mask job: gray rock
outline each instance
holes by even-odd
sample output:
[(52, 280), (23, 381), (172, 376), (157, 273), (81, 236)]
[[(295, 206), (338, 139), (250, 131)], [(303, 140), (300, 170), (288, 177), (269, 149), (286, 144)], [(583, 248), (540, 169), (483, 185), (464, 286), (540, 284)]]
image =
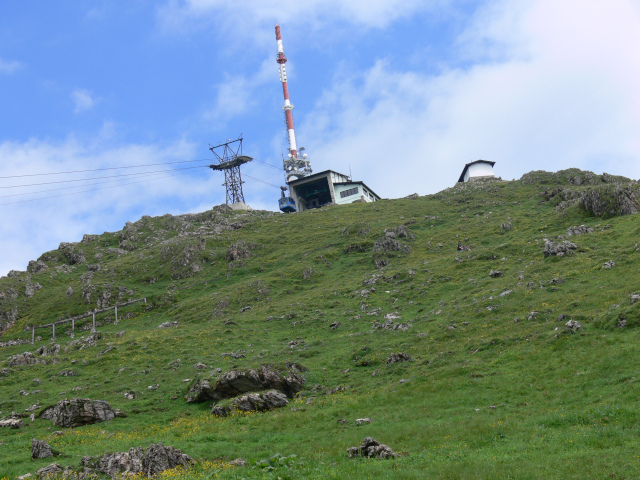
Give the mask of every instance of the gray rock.
[(384, 235), (380, 236), (374, 244), (373, 249), (374, 253), (381, 252), (387, 252), (400, 251), (406, 254), (410, 253), (411, 249), (410, 247), (395, 239), (397, 235), (395, 232), (386, 232)]
[(31, 455), (32, 459), (48, 458), (60, 455), (60, 452), (54, 451), (46, 441), (33, 438), (32, 440)]
[(489, 273), (490, 277), (495, 278), (503, 276), (503, 274), (502, 272), (498, 270), (495, 271), (491, 269)]
[(24, 422), (19, 418), (10, 418), (6, 419), (0, 420), (0, 428), (3, 427), (15, 429), (18, 429), (24, 427)]
[(618, 184), (609, 184), (591, 188), (583, 193), (580, 199), (580, 206), (584, 208), (587, 212), (597, 216), (609, 217), (636, 214), (638, 211), (638, 202), (632, 189), (628, 187), (624, 187)]
[(404, 324), (400, 323), (396, 323), (391, 320), (387, 320), (384, 322), (372, 322), (372, 328), (379, 330), (394, 330), (407, 331), (413, 325), (408, 323)]
[(570, 252), (577, 249), (577, 245), (567, 240), (558, 243), (545, 239), (545, 245), (543, 251), (544, 257), (553, 256), (557, 256), (561, 257)]
[(234, 460), (229, 462), (229, 465), (236, 467), (246, 467), (247, 463), (242, 458), (238, 458)]
[(390, 365), (392, 364), (413, 361), (412, 357), (406, 353), (392, 353), (388, 358), (386, 362), (386, 365)]
[(35, 294), (36, 291), (42, 289), (42, 285), (38, 283), (27, 283), (25, 286), (25, 296), (28, 298), (32, 298)]
[(583, 329), (582, 325), (578, 322), (574, 320), (569, 320), (565, 325), (569, 331), (574, 332)]
[(28, 272), (33, 273), (38, 273), (47, 269), (48, 268), (46, 264), (42, 261), (40, 260), (36, 261), (32, 260), (28, 262), (27, 270)]
[(62, 400), (55, 405), (44, 410), (38, 417), (41, 418), (52, 420), (55, 425), (67, 428), (113, 420), (116, 416), (114, 409), (105, 401), (99, 400), (93, 400), (86, 398), (74, 398), (70, 400)]
[(41, 356), (55, 356), (59, 354), (61, 348), (59, 344), (51, 344), (47, 345), (44, 345), (40, 347), (40, 348), (36, 350), (36, 354), (40, 355)]
[(83, 467), (92, 469), (99, 473), (109, 475), (113, 477), (117, 475), (130, 476), (135, 474), (150, 478), (165, 471), (179, 466), (188, 467), (195, 463), (192, 458), (171, 446), (166, 447), (161, 443), (149, 445), (146, 450), (141, 447), (133, 448), (126, 452), (117, 452), (96, 457), (84, 456), (81, 462)]
[(58, 463), (53, 463), (49, 465), (40, 469), (36, 471), (36, 476), (38, 480), (43, 479), (54, 478), (58, 476), (58, 474), (62, 473), (63, 469)]
[(367, 418), (360, 418), (355, 420), (355, 424), (358, 426), (359, 426), (372, 423), (372, 422), (371, 418)]
[(586, 234), (595, 232), (594, 231), (594, 229), (590, 227), (583, 225), (579, 225), (581, 226), (577, 226), (569, 227), (567, 230), (566, 235), (569, 236)]
[(170, 322), (165, 322), (159, 325), (157, 328), (160, 329), (168, 328), (173, 327), (178, 327), (179, 323), (178, 321), (174, 321)]
[(250, 393), (236, 398), (231, 402), (230, 407), (232, 410), (243, 411), (256, 411), (260, 412), (272, 409), (284, 407), (289, 403), (286, 395), (275, 390), (271, 390), (263, 393)]
[(66, 295), (67, 299), (71, 297), (73, 293), (73, 291), (72, 287), (69, 286), (67, 290)]
[(608, 268), (612, 268), (616, 266), (616, 263), (612, 260), (605, 262), (602, 267), (603, 268), (607, 269)]
[(67, 243), (64, 242), (59, 245), (59, 250), (61, 250), (70, 265), (86, 263), (86, 258), (82, 250), (83, 249), (77, 249), (75, 248), (77, 244)]
[(639, 301), (640, 301), (640, 295), (638, 294), (630, 294), (631, 304), (633, 304)]
[(229, 410), (227, 407), (217, 406), (218, 405), (213, 405), (211, 410), (211, 414), (215, 416), (221, 417), (226, 416), (229, 414)]
[(275, 371), (263, 365), (260, 369), (238, 370), (233, 370), (218, 377), (214, 386), (206, 379), (198, 380), (189, 388), (186, 397), (188, 403), (197, 403), (212, 400), (217, 401), (227, 398), (232, 398), (244, 393), (265, 390), (277, 390), (290, 397), (302, 389), (305, 382), (304, 378), (293, 370), (287, 375)]
[(23, 352), (25, 353), (15, 355), (9, 358), (8, 365), (9, 367), (20, 366), (24, 366), (40, 364), (45, 364), (46, 362), (44, 359), (39, 359), (32, 354), (34, 353), (28, 352)]
[(366, 437), (359, 447), (352, 447), (347, 450), (350, 458), (362, 457), (371, 458), (385, 459), (398, 457), (398, 454), (389, 447), (381, 443), (370, 437)]

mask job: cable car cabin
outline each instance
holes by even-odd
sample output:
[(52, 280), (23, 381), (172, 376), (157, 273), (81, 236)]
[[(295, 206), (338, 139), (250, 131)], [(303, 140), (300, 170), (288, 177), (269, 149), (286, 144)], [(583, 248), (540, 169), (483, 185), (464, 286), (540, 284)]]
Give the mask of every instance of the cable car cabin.
[(286, 213), (289, 213), (296, 212), (296, 207), (295, 202), (292, 197), (281, 197), (278, 202), (280, 210)]

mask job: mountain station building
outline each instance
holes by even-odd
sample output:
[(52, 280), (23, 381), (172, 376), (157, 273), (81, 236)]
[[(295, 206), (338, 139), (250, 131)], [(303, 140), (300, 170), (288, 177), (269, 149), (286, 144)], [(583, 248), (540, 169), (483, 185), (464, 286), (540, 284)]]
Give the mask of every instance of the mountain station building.
[(294, 200), (298, 212), (333, 204), (339, 205), (360, 202), (373, 202), (382, 199), (363, 182), (351, 180), (349, 176), (331, 170), (327, 170), (288, 182), (290, 197)]

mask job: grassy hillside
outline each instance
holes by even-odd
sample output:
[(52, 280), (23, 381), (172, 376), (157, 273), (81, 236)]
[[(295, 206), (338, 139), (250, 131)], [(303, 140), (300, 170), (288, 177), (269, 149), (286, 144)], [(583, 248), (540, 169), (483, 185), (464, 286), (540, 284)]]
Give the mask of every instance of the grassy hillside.
[[(81, 341), (90, 335), (91, 317), (77, 322), (74, 339), (66, 326), (55, 329), (59, 355), (42, 357), (47, 364), (8, 367), (9, 357), (51, 344), (51, 330), (40, 329), (38, 342), (0, 347), (0, 419), (38, 405), (34, 413), (65, 398), (82, 397), (105, 400), (128, 417), (63, 431), (47, 420), (26, 418), (21, 430), (0, 428), (0, 478), (13, 478), (52, 463), (78, 466), (83, 455), (96, 455), (159, 442), (179, 448), (199, 462), (190, 472), (166, 471), (162, 478), (487, 478), (640, 478), (639, 358), (640, 302), (633, 303), (631, 294), (640, 293), (640, 228), (634, 211), (638, 184), (623, 178), (571, 170), (555, 173), (533, 172), (514, 182), (491, 181), (460, 185), (431, 196), (325, 208), (289, 215), (266, 212), (234, 213), (219, 207), (200, 214), (143, 218), (118, 232), (95, 235), (44, 254), (29, 269), (0, 279), (0, 314), (5, 330), (0, 340), (30, 340), (32, 327), (143, 296), (148, 301), (121, 308), (117, 326), (111, 312), (97, 314), (99, 338), (94, 347)], [(185, 394), (196, 379), (215, 378), (222, 372), (268, 365), (281, 366), (293, 361), (307, 367), (305, 388), (285, 409), (217, 418), (210, 414), (210, 403), (186, 404)], [(348, 459), (345, 449), (358, 444), (370, 435), (402, 455), (394, 460)], [(31, 461), (31, 438), (45, 439), (65, 456)], [(261, 460), (278, 453), (290, 459), (272, 469), (258, 462), (244, 469), (227, 465), (234, 458)], [(544, 256), (545, 239), (576, 244), (565, 256)], [(583, 224), (594, 232), (567, 237), (567, 229)], [(407, 353), (413, 361), (386, 364), (392, 353)], [(371, 417), (371, 423), (356, 427), (355, 418)], [(178, 327), (158, 329), (159, 324), (176, 321)], [(568, 320), (578, 321), (582, 329), (566, 327)], [(460, 239), (471, 251), (456, 251)]]

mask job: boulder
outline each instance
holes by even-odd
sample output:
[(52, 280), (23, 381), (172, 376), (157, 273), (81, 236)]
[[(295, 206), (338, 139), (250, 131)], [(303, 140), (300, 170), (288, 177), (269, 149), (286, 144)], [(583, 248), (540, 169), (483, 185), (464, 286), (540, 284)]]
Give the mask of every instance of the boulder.
[(489, 273), (490, 277), (495, 278), (503, 276), (503, 274), (502, 272), (498, 270), (495, 271), (491, 269)]
[(35, 353), (42, 356), (54, 356), (59, 354), (61, 348), (59, 344), (50, 344), (48, 345), (44, 345), (37, 349)]
[(36, 471), (36, 476), (38, 480), (43, 479), (54, 478), (58, 476), (59, 474), (63, 472), (63, 468), (57, 463), (53, 463)]
[(211, 413), (216, 416), (226, 416), (230, 411), (257, 412), (263, 412), (269, 410), (286, 406), (289, 402), (285, 394), (275, 390), (270, 390), (262, 393), (251, 393), (239, 396), (232, 400), (228, 407), (213, 406)]
[(581, 226), (577, 226), (569, 227), (567, 230), (566, 235), (569, 236), (586, 234), (595, 232), (594, 231), (594, 229), (590, 227), (583, 225), (579, 225)]
[(159, 325), (157, 328), (160, 329), (168, 328), (173, 327), (178, 327), (179, 323), (178, 321), (174, 321), (170, 322), (165, 322)]
[(53, 450), (50, 446), (46, 441), (33, 438), (32, 440), (31, 455), (32, 459), (46, 458), (60, 455), (60, 452)]
[(115, 477), (116, 475), (129, 476), (138, 475), (150, 478), (165, 471), (179, 466), (188, 467), (195, 463), (192, 458), (171, 446), (165, 446), (161, 443), (150, 445), (146, 450), (141, 447), (132, 447), (126, 452), (117, 452), (95, 457), (86, 456), (82, 458), (81, 466), (92, 469), (99, 473)]
[(360, 457), (385, 459), (398, 457), (398, 454), (389, 447), (381, 443), (370, 437), (366, 437), (359, 447), (350, 447), (348, 450), (349, 457), (352, 458)]
[(19, 418), (10, 418), (6, 419), (0, 420), (0, 427), (6, 427), (14, 429), (22, 428), (24, 425), (23, 421)]
[(45, 360), (36, 358), (31, 352), (23, 352), (25, 353), (15, 355), (9, 358), (8, 365), (10, 367), (19, 366), (23, 366), (39, 364), (45, 364), (46, 362)]
[(263, 365), (260, 369), (234, 370), (221, 375), (216, 379), (215, 386), (205, 379), (198, 380), (189, 388), (186, 397), (188, 403), (197, 403), (212, 400), (217, 401), (227, 398), (232, 398), (245, 393), (266, 390), (276, 390), (290, 397), (301, 390), (305, 381), (303, 377), (292, 370), (287, 375), (275, 371)]
[(115, 411), (106, 401), (98, 400), (93, 400), (86, 398), (73, 398), (73, 399), (60, 401), (55, 406), (49, 407), (40, 413), (39, 418), (52, 420), (54, 424), (61, 427), (70, 428), (112, 420), (116, 417)]
[(577, 245), (567, 240), (560, 242), (556, 243), (545, 239), (545, 245), (543, 251), (544, 257), (552, 256), (556, 256), (561, 257), (570, 252), (577, 249)]
[(574, 320), (569, 320), (565, 325), (569, 331), (574, 332), (583, 329), (582, 325), (578, 322)]
[(42, 261), (40, 260), (36, 261), (32, 260), (28, 262), (27, 270), (28, 272), (33, 273), (38, 273), (46, 269), (47, 269), (47, 265)]
[(388, 358), (386, 364), (387, 365), (404, 362), (413, 361), (412, 357), (406, 353), (392, 353)]

